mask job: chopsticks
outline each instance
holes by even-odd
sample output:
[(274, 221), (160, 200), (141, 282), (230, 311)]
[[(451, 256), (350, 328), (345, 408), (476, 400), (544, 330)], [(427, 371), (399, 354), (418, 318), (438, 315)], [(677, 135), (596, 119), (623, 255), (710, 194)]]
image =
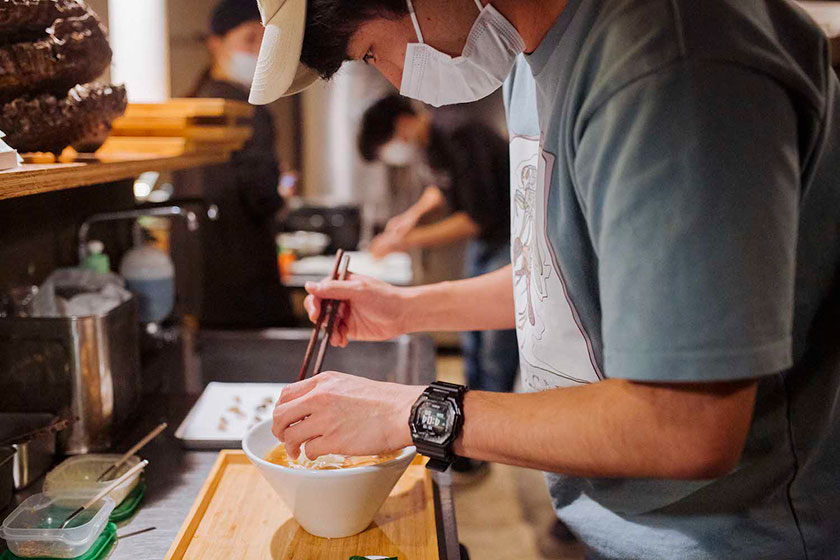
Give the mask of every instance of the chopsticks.
[(65, 529), (70, 522), (77, 516), (85, 510), (94, 505), (134, 475), (145, 468), (148, 464), (148, 460), (143, 460), (110, 484), (104, 489), (73, 512), (65, 519), (60, 528)]
[[(299, 382), (306, 378), (316, 345), (324, 327), (324, 321), (327, 321), (325, 333), (320, 346), (313, 371), (313, 375), (320, 373), (332, 333), (334, 328), (337, 315), (341, 302), (337, 300), (324, 300), (318, 317), (309, 341), (299, 375)], [(343, 250), (339, 249), (336, 256), (331, 276), (332, 280), (345, 280), (347, 277), (350, 259), (349, 255), (345, 255)]]
[(117, 469), (127, 461), (131, 457), (153, 439), (159, 435), (168, 425), (166, 422), (160, 424), (150, 432), (124, 454), (96, 479), (97, 483), (103, 481), (110, 472)]

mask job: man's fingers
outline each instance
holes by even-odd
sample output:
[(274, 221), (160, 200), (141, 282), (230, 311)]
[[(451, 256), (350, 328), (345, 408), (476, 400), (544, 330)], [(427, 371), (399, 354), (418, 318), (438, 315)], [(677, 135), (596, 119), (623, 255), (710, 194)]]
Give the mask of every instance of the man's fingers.
[(282, 389), (281, 394), (276, 404), (278, 406), (281, 404), (290, 402), (303, 396), (313, 389), (314, 389), (317, 383), (313, 378), (309, 378), (302, 381), (287, 385)]
[(308, 458), (312, 459), (337, 451), (333, 449), (330, 449), (331, 443), (324, 435), (318, 435), (306, 441), (306, 453)]
[(286, 432), (291, 425), (302, 421), (314, 412), (312, 405), (304, 399), (297, 400), (283, 404), (278, 404), (273, 411), (272, 434), (280, 441), (286, 441)]
[[(284, 434), (284, 445), (289, 456), (293, 459), (297, 459), (299, 455), (301, 445), (306, 442), (322, 435), (319, 423), (316, 416), (305, 419), (287, 428)], [(311, 454), (311, 450), (307, 449), (307, 457), (314, 460), (318, 455)]]
[(335, 280), (323, 280), (317, 283), (309, 282), (305, 284), (305, 290), (314, 297), (322, 300), (327, 299), (350, 300), (359, 293), (360, 284), (352, 279), (343, 281)]
[(321, 300), (311, 295), (307, 295), (304, 301), (304, 307), (311, 322), (316, 323), (321, 307)]

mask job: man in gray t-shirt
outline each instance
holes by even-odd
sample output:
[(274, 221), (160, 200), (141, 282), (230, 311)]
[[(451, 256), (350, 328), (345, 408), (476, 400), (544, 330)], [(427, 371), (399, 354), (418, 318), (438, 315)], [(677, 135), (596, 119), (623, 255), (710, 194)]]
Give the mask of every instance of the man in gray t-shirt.
[[(407, 92), (437, 102), (474, 98), (492, 87), (502, 65), (523, 51), (505, 87), (511, 139), (511, 204), (512, 268), (465, 282), (398, 290), (364, 278), (309, 285), (308, 309), (314, 318), (324, 298), (340, 298), (350, 305), (335, 340), (384, 338), (401, 331), (517, 327), (523, 377), (530, 394), (508, 396), (469, 391), (463, 399), (463, 429), (451, 428), (454, 453), (546, 470), (557, 514), (583, 540), (590, 558), (830, 558), (840, 556), (840, 347), (837, 330), (840, 323), (840, 86), (829, 65), (827, 42), (813, 21), (784, 0), (495, 0), (477, 16), (471, 1), (415, 0), (405, 12), (387, 2), (330, 0), (335, 12), (317, 10), (308, 20), (301, 59), (326, 75), (344, 58), (365, 59)], [(404, 420), (422, 388), (381, 384), (339, 374), (329, 374), (288, 388), (275, 412), (275, 433), (293, 449), (305, 440), (309, 452), (372, 453), (413, 441)], [(325, 46), (321, 26), (331, 29), (334, 49)], [(346, 43), (333, 36), (346, 28)], [(353, 413), (352, 426), (340, 419)]]

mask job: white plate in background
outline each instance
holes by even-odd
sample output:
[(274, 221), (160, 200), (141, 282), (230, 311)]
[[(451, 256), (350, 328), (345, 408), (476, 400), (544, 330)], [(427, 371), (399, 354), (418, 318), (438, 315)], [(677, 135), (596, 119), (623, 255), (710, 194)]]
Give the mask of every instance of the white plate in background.
[[(181, 440), (183, 446), (190, 449), (209, 449), (240, 448), (242, 439), (250, 427), (262, 420), (271, 418), (274, 405), (286, 383), (233, 383), (211, 382), (207, 386), (199, 399), (176, 431), (175, 436)], [(260, 411), (256, 410), (261, 404), (268, 404)], [(223, 430), (220, 422), (221, 418), (225, 418)], [(242, 414), (231, 409), (235, 406)]]

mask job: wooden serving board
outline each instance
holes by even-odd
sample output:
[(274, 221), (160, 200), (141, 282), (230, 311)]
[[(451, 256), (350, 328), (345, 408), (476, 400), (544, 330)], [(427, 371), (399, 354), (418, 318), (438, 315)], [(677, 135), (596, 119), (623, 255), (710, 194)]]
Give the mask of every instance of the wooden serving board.
[(370, 527), (358, 535), (340, 539), (324, 539), (309, 534), (300, 527), (282, 501), (241, 451), (221, 451), (215, 465), (167, 555), (165, 560), (228, 560), (233, 558), (267, 560), (348, 560), (352, 555), (397, 557), (401, 560), (430, 560), (439, 558), (432, 483), (431, 478), (420, 457), (412, 463), (397, 484)]

